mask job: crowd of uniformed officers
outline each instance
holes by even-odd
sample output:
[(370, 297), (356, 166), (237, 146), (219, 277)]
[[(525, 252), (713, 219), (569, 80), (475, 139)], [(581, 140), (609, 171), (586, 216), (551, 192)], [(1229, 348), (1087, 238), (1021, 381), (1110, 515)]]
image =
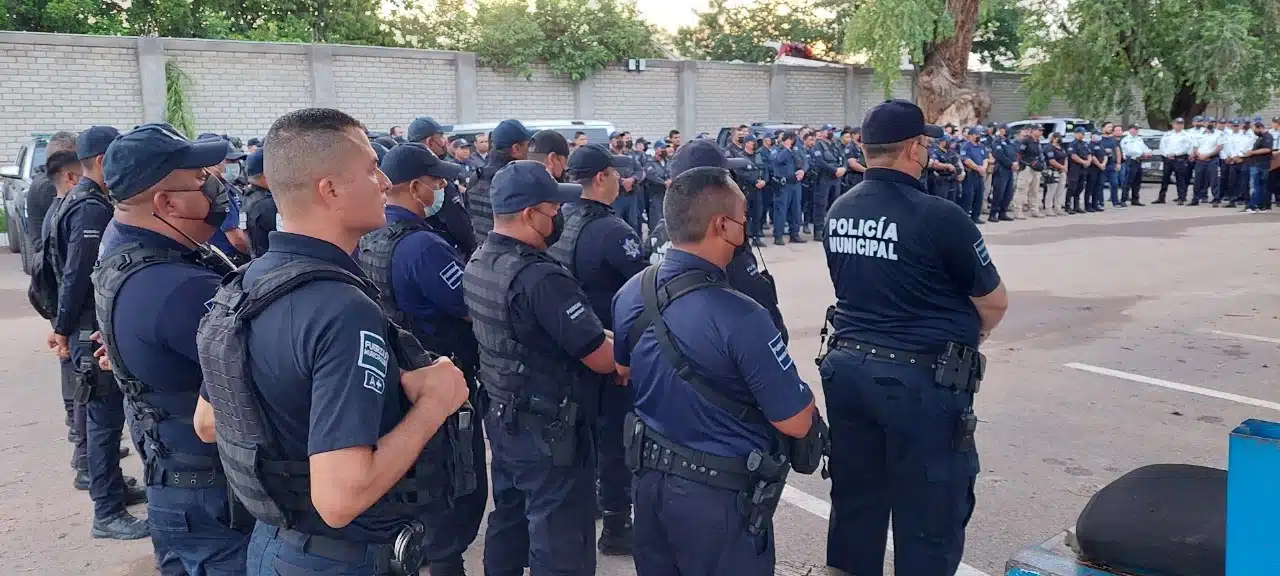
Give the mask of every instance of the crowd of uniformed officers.
[[(103, 125), (52, 139), (44, 176), (57, 191), (45, 218), (31, 301), (52, 304), (49, 347), (66, 360), (64, 394), (80, 471), (95, 503), (94, 538), (151, 538), (161, 574), (464, 574), (463, 554), (477, 536), (490, 493), (482, 572), (491, 576), (594, 574), (597, 553), (632, 556), (639, 575), (773, 574), (773, 514), (790, 473), (830, 472), (834, 510), (827, 564), (858, 575), (880, 574), (891, 509), (900, 572), (923, 576), (953, 574), (960, 560), (977, 467), (972, 401), (985, 364), (977, 348), (999, 321), (1008, 301), (970, 213), (925, 186), (941, 134), (912, 103), (889, 100), (835, 141), (832, 127), (753, 140), (742, 126), (724, 151), (708, 138), (683, 143), (675, 130), (649, 156), (618, 133), (608, 146), (507, 120), (473, 141), (446, 138), (446, 128), (425, 115), (389, 136), (371, 137), (357, 120), (335, 109), (302, 109), (280, 116), (263, 140), (238, 141), (209, 133), (191, 142), (167, 124), (144, 124), (122, 134)], [(804, 202), (811, 202), (810, 233), (823, 242), (838, 300), (827, 315), (833, 330), (819, 365), (832, 417), (831, 435), (794, 363), (773, 279), (755, 254), (772, 203), (774, 240), (800, 239)], [(120, 437), (126, 424), (144, 465), (138, 488), (120, 474)], [(124, 509), (142, 500), (148, 505), (145, 521)]]

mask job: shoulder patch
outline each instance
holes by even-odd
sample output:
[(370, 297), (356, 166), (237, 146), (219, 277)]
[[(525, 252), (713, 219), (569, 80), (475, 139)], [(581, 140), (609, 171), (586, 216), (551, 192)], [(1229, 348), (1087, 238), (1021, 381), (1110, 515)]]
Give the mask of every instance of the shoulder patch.
[(451, 290), (455, 290), (461, 285), (464, 273), (460, 266), (455, 262), (451, 262), (439, 273), (442, 279)]
[(585, 311), (585, 305), (580, 301), (576, 301), (564, 311), (571, 320), (577, 320)]
[[(365, 369), (368, 374), (375, 375), (380, 379), (385, 378), (387, 374), (389, 355), (385, 341), (382, 336), (368, 331), (360, 331), (358, 335), (360, 351), (357, 364)], [(365, 385), (369, 386), (370, 382), (366, 377)], [(381, 388), (377, 391), (381, 394)]]
[(987, 266), (990, 262), (990, 257), (989, 252), (985, 244), (985, 239), (981, 236), (973, 245), (976, 254), (982, 266)]
[(636, 259), (640, 258), (642, 251), (638, 239), (633, 235), (628, 235), (622, 240), (621, 244), (622, 248), (629, 258)]
[(769, 346), (776, 360), (783, 371), (791, 369), (794, 363), (789, 354), (786, 343), (784, 341), (780, 333), (770, 341)]

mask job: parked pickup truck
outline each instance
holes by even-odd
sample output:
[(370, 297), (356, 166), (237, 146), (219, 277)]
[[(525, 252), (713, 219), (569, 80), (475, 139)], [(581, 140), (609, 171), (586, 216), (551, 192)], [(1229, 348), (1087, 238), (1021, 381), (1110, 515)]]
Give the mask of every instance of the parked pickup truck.
[(0, 196), (3, 200), (5, 213), (7, 217), (8, 246), (9, 252), (21, 254), (22, 268), (23, 272), (29, 272), (33, 250), (29, 240), (32, 226), (39, 227), (41, 222), (31, 222), (27, 213), (26, 196), (34, 175), (45, 163), (45, 149), (48, 139), (48, 135), (34, 135), (27, 143), (20, 147), (13, 163), (8, 165), (0, 165)]

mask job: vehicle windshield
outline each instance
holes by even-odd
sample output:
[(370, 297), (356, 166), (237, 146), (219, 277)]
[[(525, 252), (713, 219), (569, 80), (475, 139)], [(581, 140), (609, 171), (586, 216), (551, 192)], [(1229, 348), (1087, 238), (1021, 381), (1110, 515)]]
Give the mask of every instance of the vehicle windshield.
[(36, 142), (31, 165), (31, 169), (33, 173), (40, 167), (44, 166), (46, 159), (46, 142), (37, 140)]

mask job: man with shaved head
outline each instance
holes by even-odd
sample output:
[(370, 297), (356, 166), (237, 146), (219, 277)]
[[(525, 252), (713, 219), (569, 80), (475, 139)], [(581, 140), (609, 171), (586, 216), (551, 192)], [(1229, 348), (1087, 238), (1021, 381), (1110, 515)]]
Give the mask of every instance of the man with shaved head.
[(365, 574), (416, 573), (422, 563), (423, 503), (430, 500), (426, 482), (432, 464), (421, 457), (427, 442), (468, 397), (463, 375), (449, 360), (423, 351), (416, 340), (388, 319), (378, 305), (376, 290), (352, 256), (362, 236), (383, 226), (389, 183), (359, 122), (339, 110), (314, 108), (290, 112), (273, 123), (265, 142), (265, 173), (288, 231), (273, 231), (267, 253), (225, 279), (199, 329), (198, 345), (221, 453), (231, 488), (258, 522), (248, 548), (249, 575), (287, 572)]

